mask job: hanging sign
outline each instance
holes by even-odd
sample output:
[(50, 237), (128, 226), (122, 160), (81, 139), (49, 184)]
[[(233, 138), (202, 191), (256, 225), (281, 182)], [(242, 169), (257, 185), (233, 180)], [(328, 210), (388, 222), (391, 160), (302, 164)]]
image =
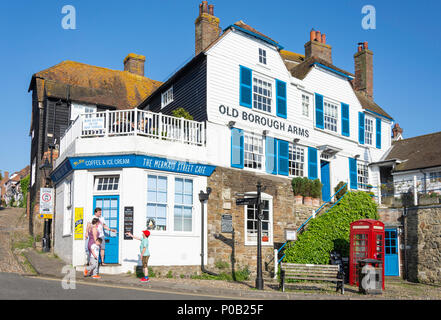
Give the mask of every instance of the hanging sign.
[(83, 219), (84, 215), (83, 214), (83, 208), (75, 208), (75, 218), (74, 239), (77, 240), (82, 240), (83, 238), (83, 224), (84, 226)]
[(236, 199), (236, 205), (257, 205), (257, 197), (252, 197), (254, 198), (240, 198)]
[(102, 117), (92, 117), (90, 118), (84, 118), (83, 121), (83, 131), (92, 130), (100, 130), (104, 129), (104, 118)]
[(52, 219), (53, 217), (53, 207), (54, 201), (53, 196), (54, 198), (54, 193), (53, 188), (40, 188), (40, 218), (47, 219)]

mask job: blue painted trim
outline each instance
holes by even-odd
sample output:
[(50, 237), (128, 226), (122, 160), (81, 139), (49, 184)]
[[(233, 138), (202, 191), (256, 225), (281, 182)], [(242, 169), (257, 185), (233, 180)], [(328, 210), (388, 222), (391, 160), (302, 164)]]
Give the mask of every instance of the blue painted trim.
[(277, 47), (280, 50), (284, 48), (284, 47), (274, 41), (264, 37), (258, 34), (245, 29), (236, 25), (231, 25), (226, 28), (222, 31), (224, 32), (231, 28), (234, 28), (243, 32), (254, 37), (272, 45)]
[[(389, 120), (393, 122), (395, 120), (392, 118), (390, 118), (386, 116), (382, 115), (367, 108), (362, 107), (364, 108), (363, 109), (368, 111), (369, 112), (374, 114), (380, 117), (382, 117)], [(392, 124), (393, 126), (393, 123)]]
[[(236, 168), (243, 169), (244, 167), (244, 140), (243, 129), (233, 128), (231, 130), (231, 153), (230, 157), (231, 163), (231, 167)], [(235, 162), (233, 162), (233, 158), (234, 152), (238, 152), (240, 153), (234, 157), (239, 157), (239, 163)], [(239, 145), (235, 144), (234, 139), (234, 138), (238, 139), (233, 135), (238, 135), (239, 139)]]
[(354, 77), (347, 75), (341, 72), (317, 62), (315, 62), (311, 65), (316, 65), (320, 66), (320, 67), (337, 74), (341, 76), (350, 80), (354, 79)]
[(376, 148), (381, 149), (381, 129), (382, 123), (380, 118), (376, 118)]
[(252, 108), (252, 96), (253, 92), (252, 87), (253, 80), (252, 75), (252, 69), (240, 65), (239, 97), (239, 103), (240, 105), (248, 108)]
[(266, 155), (265, 153), (266, 159), (266, 172), (272, 174), (277, 174), (277, 139), (272, 137), (267, 136), (265, 139), (265, 144), (266, 144), (265, 149)]
[(315, 94), (315, 117), (316, 115), (315, 124), (317, 128), (325, 129), (324, 128), (324, 106), (323, 95), (316, 93)]
[(108, 155), (98, 156), (76, 157), (69, 157), (50, 175), (51, 179), (56, 183), (74, 170), (102, 169), (107, 168), (122, 168), (133, 167), (163, 171), (164, 171), (203, 176), (210, 176), (216, 167), (211, 165), (200, 164), (163, 158), (132, 154), (126, 154), (122, 155)]
[(318, 177), (318, 164), (317, 149), (316, 149), (312, 147), (308, 147), (308, 178), (312, 180), (317, 179)]
[(286, 82), (276, 79), (276, 115), (279, 117), (286, 119), (287, 117), (287, 93)]
[(289, 174), (289, 142), (287, 141), (277, 139), (278, 163), (278, 174), (288, 176)]
[(350, 122), (349, 109), (349, 105), (342, 102), (341, 105), (341, 111), (342, 117), (341, 115), (342, 121), (342, 135), (348, 137), (350, 136)]

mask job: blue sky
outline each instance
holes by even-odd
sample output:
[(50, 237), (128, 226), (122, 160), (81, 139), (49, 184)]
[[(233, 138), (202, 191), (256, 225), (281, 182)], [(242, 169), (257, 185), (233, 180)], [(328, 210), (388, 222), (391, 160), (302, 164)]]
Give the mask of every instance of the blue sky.
[[(156, 80), (163, 81), (194, 54), (194, 21), (197, 17), (200, 0), (133, 0), (129, 1), (101, 0), (60, 0), (30, 1), (0, 1), (0, 37), (2, 45), (0, 52), (0, 92), (1, 102), (0, 125), (0, 170), (14, 172), (29, 164), (30, 139), (29, 132), (31, 109), (31, 93), (27, 92), (32, 74), (66, 60), (72, 60), (118, 70), (123, 69), (123, 60), (129, 52), (146, 55), (146, 76)], [(353, 55), (356, 51), (358, 42), (369, 41), (369, 47), (374, 53), (374, 100), (387, 111), (404, 130), (404, 137), (410, 137), (440, 131), (441, 107), (438, 97), (441, 69), (441, 25), (439, 21), (441, 1), (349, 0), (324, 1), (262, 0), (211, 0), (215, 15), (220, 18), (222, 29), (240, 19), (277, 41), (288, 50), (304, 54), (304, 45), (309, 39), (309, 31), (313, 28), (327, 34), (327, 43), (332, 46), (334, 65), (353, 73), (354, 69)], [(76, 10), (76, 30), (65, 30), (60, 26), (64, 15), (61, 11), (64, 5), (73, 5)], [(361, 11), (364, 5), (373, 5), (376, 10), (376, 30), (363, 30), (361, 23), (364, 16)]]

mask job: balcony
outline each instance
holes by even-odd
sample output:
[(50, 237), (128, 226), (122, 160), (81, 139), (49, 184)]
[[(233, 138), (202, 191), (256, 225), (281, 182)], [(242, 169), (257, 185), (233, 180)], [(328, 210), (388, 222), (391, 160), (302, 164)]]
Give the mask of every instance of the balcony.
[(65, 132), (60, 141), (60, 158), (77, 154), (110, 152), (114, 153), (131, 151), (136, 152), (153, 153), (166, 156), (177, 155), (190, 157), (193, 151), (200, 152), (200, 147), (205, 147), (206, 141), (206, 130), (205, 123), (136, 109), (113, 111), (80, 114)]

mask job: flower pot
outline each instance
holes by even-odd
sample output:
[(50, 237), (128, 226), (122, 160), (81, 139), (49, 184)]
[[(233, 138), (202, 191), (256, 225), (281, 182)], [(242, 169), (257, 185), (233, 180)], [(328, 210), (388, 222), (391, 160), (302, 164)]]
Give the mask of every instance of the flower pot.
[(319, 207), (320, 205), (320, 199), (318, 198), (313, 198), (312, 201), (312, 205), (316, 207)]
[(299, 195), (295, 196), (294, 197), (294, 201), (295, 199), (294, 203), (297, 205), (299, 205), (303, 204), (303, 196)]
[(303, 200), (303, 204), (308, 206), (312, 206), (312, 198), (310, 197), (304, 197)]

